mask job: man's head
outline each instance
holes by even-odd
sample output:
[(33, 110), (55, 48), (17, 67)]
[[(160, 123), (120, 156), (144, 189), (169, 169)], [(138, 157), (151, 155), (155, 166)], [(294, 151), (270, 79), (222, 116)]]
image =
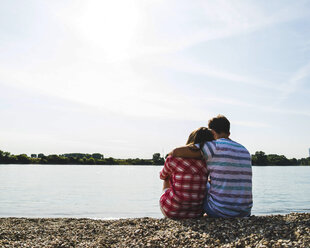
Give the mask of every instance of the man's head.
[(230, 134), (230, 123), (228, 119), (224, 116), (222, 115), (218, 115), (218, 116), (213, 118), (209, 120), (208, 125), (209, 129), (211, 129), (214, 135), (215, 140), (216, 139), (223, 138), (228, 138)]

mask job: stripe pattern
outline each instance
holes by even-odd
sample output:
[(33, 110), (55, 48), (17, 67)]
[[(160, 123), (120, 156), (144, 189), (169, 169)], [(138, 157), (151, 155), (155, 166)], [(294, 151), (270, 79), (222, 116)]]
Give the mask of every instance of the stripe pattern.
[(232, 140), (223, 138), (217, 140), (205, 143), (202, 149), (204, 156), (207, 162), (207, 166), (211, 182), (209, 191), (205, 199), (207, 201), (209, 208), (219, 216), (222, 217), (242, 217), (250, 215), (253, 203), (252, 198), (252, 175), (251, 156), (245, 147)]

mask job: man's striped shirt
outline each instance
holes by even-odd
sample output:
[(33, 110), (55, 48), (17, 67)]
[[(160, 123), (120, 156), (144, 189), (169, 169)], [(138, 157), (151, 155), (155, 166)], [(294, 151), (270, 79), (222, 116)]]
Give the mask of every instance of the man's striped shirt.
[(252, 200), (252, 175), (251, 156), (245, 147), (229, 139), (222, 138), (213, 141), (207, 142), (202, 146), (202, 151), (207, 163), (207, 166), (211, 182), (210, 183), (210, 188), (206, 199), (211, 210), (221, 217), (241, 217), (250, 215), (253, 203)]

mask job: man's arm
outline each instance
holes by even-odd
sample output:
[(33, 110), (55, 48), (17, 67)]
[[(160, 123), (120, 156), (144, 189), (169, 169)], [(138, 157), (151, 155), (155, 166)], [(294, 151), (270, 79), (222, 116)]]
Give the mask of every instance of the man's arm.
[(197, 159), (201, 159), (202, 157), (202, 155), (199, 149), (194, 146), (184, 146), (176, 148), (169, 154), (175, 157), (190, 158)]

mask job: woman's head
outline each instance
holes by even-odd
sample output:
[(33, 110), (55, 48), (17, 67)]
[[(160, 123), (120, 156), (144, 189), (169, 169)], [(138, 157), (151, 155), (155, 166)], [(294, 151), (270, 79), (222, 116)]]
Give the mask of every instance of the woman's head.
[(214, 138), (212, 132), (208, 128), (204, 127), (201, 127), (195, 130), (189, 135), (186, 145), (199, 144), (200, 144), (200, 148), (206, 141), (210, 141), (214, 140)]

